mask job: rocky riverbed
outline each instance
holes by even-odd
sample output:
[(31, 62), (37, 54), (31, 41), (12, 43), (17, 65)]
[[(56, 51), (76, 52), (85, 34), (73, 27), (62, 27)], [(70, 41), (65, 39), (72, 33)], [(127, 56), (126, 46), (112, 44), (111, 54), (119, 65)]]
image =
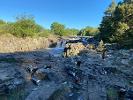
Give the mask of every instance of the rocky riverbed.
[[(105, 59), (102, 60), (101, 53), (94, 50), (85, 49), (85, 47), (80, 48), (78, 44), (79, 52), (66, 58), (62, 57), (63, 48), (57, 48), (41, 50), (30, 52), (24, 52), (10, 53), (0, 54), (0, 100), (133, 100), (133, 50), (109, 50), (106, 54)], [(72, 48), (70, 55), (74, 50)], [(73, 47), (76, 48), (75, 44)]]

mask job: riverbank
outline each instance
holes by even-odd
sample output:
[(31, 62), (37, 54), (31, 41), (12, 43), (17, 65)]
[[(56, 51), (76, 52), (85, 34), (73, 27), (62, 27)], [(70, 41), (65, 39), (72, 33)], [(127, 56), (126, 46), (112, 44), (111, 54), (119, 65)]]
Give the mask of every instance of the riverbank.
[[(19, 100), (61, 100), (80, 100), (78, 99), (86, 100), (90, 99), (91, 100), (107, 100), (109, 99), (114, 100), (120, 98), (118, 94), (125, 90), (124, 99), (125, 100), (132, 98), (133, 90), (133, 67), (132, 69), (133, 63), (133, 50), (109, 50), (106, 54), (105, 59), (102, 59), (101, 55), (102, 54), (94, 50), (89, 50), (82, 51), (78, 54), (65, 58), (60, 55), (63, 51), (60, 50), (60, 48), (54, 48), (50, 49), (45, 49), (37, 51), (25, 52), (12, 53), (12, 54), (8, 53), (0, 55), (0, 66), (1, 64), (0, 71), (0, 81), (0, 94), (3, 93), (2, 100), (16, 99)], [(16, 92), (8, 92), (12, 90)], [(31, 73), (36, 70), (34, 74)], [(18, 89), (20, 86), (24, 87)], [(78, 62), (82, 62), (79, 65)], [(59, 50), (60, 52), (55, 52)], [(18, 88), (15, 90), (13, 89)]]
[(58, 39), (58, 37), (56, 36), (52, 36), (52, 35), (47, 38), (43, 37), (29, 38), (31, 37), (24, 38), (20, 38), (10, 35), (2, 35), (4, 36), (0, 36), (0, 53), (5, 53), (18, 52), (31, 51), (44, 48), (47, 48), (53, 44), (57, 44), (56, 43)]

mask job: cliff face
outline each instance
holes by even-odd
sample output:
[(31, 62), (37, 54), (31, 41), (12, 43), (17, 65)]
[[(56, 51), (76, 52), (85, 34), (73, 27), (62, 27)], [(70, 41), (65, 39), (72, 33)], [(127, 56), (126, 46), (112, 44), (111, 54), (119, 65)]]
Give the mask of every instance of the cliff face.
[(33, 38), (28, 37), (26, 38), (19, 38), (12, 36), (0, 36), (0, 52), (3, 53), (11, 52), (24, 51), (30, 51), (43, 48), (48, 48), (49, 46), (57, 41), (57, 38), (51, 37), (47, 38), (43, 37)]

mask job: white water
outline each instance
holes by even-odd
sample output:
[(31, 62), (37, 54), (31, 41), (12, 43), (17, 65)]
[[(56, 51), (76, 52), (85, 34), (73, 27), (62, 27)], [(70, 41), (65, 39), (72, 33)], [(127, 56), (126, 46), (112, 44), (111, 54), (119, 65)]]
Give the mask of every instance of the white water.
[(48, 51), (50, 54), (56, 57), (58, 57), (64, 54), (63, 53), (63, 52), (66, 42), (64, 39), (61, 44), (61, 41), (57, 42), (57, 46), (54, 48), (49, 48)]

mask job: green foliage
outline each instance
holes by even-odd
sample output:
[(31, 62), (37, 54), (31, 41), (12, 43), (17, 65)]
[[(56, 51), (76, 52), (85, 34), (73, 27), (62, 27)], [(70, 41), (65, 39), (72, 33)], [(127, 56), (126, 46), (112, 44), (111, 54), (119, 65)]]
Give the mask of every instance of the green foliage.
[(105, 15), (108, 16), (113, 16), (113, 14), (117, 5), (116, 4), (114, 0), (113, 0), (111, 4), (109, 6), (105, 12)]
[(0, 20), (0, 35), (4, 34), (8, 34), (8, 31), (10, 27), (10, 24), (5, 22), (6, 21)]
[(125, 37), (126, 36), (126, 32), (129, 28), (127, 24), (119, 22), (117, 28), (116, 29), (116, 33), (110, 37), (110, 41), (112, 42), (116, 42), (121, 43)]
[(6, 24), (6, 22), (2, 20), (0, 20), (0, 26), (4, 24)]
[(66, 28), (68, 29), (65, 29), (66, 34), (64, 35), (71, 36), (78, 36), (76, 35), (80, 32), (79, 31), (78, 29), (71, 28), (73, 29)]
[[(132, 46), (133, 48), (133, 41), (132, 43), (133, 39), (133, 4), (132, 0), (123, 0), (125, 1), (120, 3), (115, 7), (113, 2), (111, 7), (110, 5), (106, 12), (99, 29), (100, 31), (100, 38), (105, 42), (114, 42), (118, 43), (122, 46), (124, 47), (125, 45), (126, 47), (129, 46), (129, 47)], [(110, 15), (109, 13), (110, 11)]]
[(34, 17), (25, 15), (21, 15), (21, 16), (16, 17), (16, 21), (14, 22), (6, 22), (8, 23), (4, 22), (6, 21), (0, 20), (0, 35), (5, 34), (11, 34), (15, 36), (24, 38), (25, 37), (47, 37), (51, 34), (53, 34), (61, 36), (74, 36), (78, 34), (79, 32), (79, 30), (72, 28), (65, 28), (65, 26), (64, 25), (57, 22), (52, 23), (51, 26), (51, 30), (47, 29), (45, 29), (41, 26), (36, 23), (34, 19)]
[(56, 34), (54, 35), (65, 36), (73, 36), (78, 34), (79, 32), (79, 30), (72, 28), (72, 29), (64, 27), (66, 26), (57, 22), (55, 22), (51, 24), (51, 29), (52, 33)]
[(101, 24), (100, 25), (100, 29), (99, 27), (100, 33), (100, 38), (104, 41), (109, 41), (110, 36), (111, 36), (114, 31), (114, 25), (113, 27), (114, 23), (114, 17), (113, 19), (114, 15), (114, 12), (116, 8), (116, 5), (114, 1), (111, 1), (113, 2), (109, 5), (109, 9), (108, 7), (107, 10), (105, 12), (105, 16), (104, 16)]
[(98, 28), (95, 28), (87, 26), (87, 27), (80, 30), (79, 35), (86, 36), (94, 36), (98, 34), (99, 32)]
[(36, 24), (35, 20), (31, 17), (24, 16), (20, 17), (22, 16), (15, 18), (18, 20), (14, 23), (10, 24), (11, 29), (10, 27), (9, 31), (10, 33), (18, 37), (25, 37), (30, 36), (31, 37), (35, 36), (40, 32), (41, 32), (43, 28), (39, 25), (37, 24)]
[(43, 29), (43, 31), (39, 32), (38, 35), (40, 37), (47, 37), (51, 34), (53, 33), (51, 31), (47, 29)]
[(65, 26), (57, 22), (55, 22), (51, 24), (51, 30), (54, 34), (62, 36), (65, 34)]

